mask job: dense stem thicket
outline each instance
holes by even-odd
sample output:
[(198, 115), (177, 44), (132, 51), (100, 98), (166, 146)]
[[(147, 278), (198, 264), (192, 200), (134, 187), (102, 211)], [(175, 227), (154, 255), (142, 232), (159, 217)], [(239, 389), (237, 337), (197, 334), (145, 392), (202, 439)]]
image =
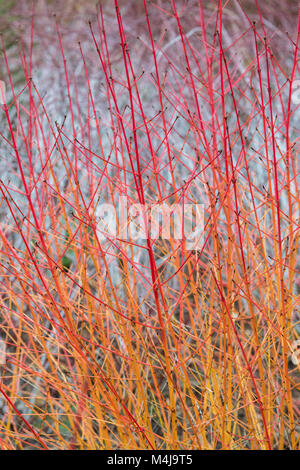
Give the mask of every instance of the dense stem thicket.
[[(80, 26), (77, 43), (72, 32), (63, 35), (66, 25), (51, 17), (43, 32), (43, 50), (35, 40), (35, 29), (41, 34), (38, 11), (19, 40), (17, 60), (2, 40), (1, 78), (7, 89), (1, 100), (0, 261), (1, 342), (0, 389), (0, 445), (2, 449), (48, 448), (53, 449), (299, 449), (300, 443), (299, 335), (300, 329), (298, 305), (299, 287), (299, 48), (300, 14), (293, 2), (285, 2), (291, 13), (287, 33), (271, 16), (277, 2), (171, 1), (138, 2), (136, 23), (125, 3), (115, 0), (114, 17), (108, 5), (98, 6), (90, 21)], [(203, 204), (204, 222), (201, 247), (188, 250), (185, 239), (156, 237), (106, 236), (99, 230), (99, 207), (110, 203), (119, 229), (123, 223), (119, 208), (121, 196), (131, 205), (138, 204), (149, 207)], [(124, 216), (137, 226), (140, 222), (132, 212)], [(48, 60), (56, 62), (49, 71)]]

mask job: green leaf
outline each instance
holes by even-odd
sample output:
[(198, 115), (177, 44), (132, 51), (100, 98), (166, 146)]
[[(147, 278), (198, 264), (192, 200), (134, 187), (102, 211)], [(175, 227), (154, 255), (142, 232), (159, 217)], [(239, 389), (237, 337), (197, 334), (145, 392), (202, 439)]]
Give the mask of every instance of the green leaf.
[(62, 265), (64, 270), (67, 271), (70, 269), (72, 262), (71, 258), (67, 257), (69, 256), (64, 255), (62, 258)]

